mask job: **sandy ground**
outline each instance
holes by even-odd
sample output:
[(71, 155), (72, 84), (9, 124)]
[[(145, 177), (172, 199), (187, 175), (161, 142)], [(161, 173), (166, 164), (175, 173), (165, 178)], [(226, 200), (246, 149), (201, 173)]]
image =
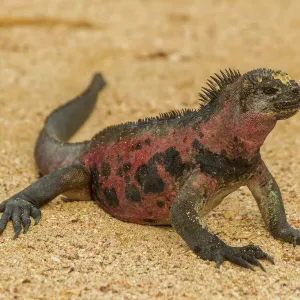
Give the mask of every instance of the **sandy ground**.
[[(88, 138), (105, 126), (183, 107), (197, 107), (197, 94), (208, 76), (217, 71), (228, 67), (239, 68), (241, 73), (260, 66), (284, 70), (300, 82), (299, 1), (267, 1), (129, 0), (92, 1), (42, 0), (28, 1), (0, 0), (0, 198), (4, 200), (26, 186), (38, 177), (33, 158), (34, 143), (44, 120), (50, 111), (78, 93), (84, 88), (95, 71), (103, 71), (109, 83), (108, 88), (101, 95), (95, 112), (87, 124), (73, 139), (78, 141)], [(257, 206), (246, 188), (229, 196), (208, 218), (208, 224), (215, 233), (232, 245), (258, 244), (276, 260), (276, 266), (264, 262), (267, 272), (252, 272), (226, 262), (218, 271), (213, 263), (200, 260), (187, 247), (177, 234), (169, 227), (150, 227), (123, 223), (107, 215), (92, 202), (64, 203), (59, 197), (43, 208), (43, 217), (39, 226), (33, 227), (16, 241), (12, 240), (12, 225), (8, 227), (0, 241), (0, 299), (214, 299), (229, 298), (258, 299), (300, 299), (300, 248), (274, 240), (264, 228)], [(300, 228), (299, 180), (300, 162), (300, 141), (299, 134), (300, 114), (277, 125), (263, 147), (262, 154), (281, 187), (289, 220), (295, 227)]]

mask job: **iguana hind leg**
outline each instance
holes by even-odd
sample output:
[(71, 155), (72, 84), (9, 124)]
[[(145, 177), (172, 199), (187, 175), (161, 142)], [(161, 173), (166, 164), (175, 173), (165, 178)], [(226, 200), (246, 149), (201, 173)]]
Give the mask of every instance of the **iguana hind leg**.
[(3, 212), (0, 221), (0, 235), (4, 231), (9, 220), (12, 220), (15, 234), (13, 238), (17, 238), (22, 230), (22, 226), (24, 234), (28, 229), (31, 223), (30, 217), (35, 218), (35, 224), (37, 224), (42, 216), (39, 208), (49, 202), (57, 196), (63, 193), (74, 190), (79, 190), (89, 197), (90, 193), (90, 173), (89, 169), (81, 165), (75, 165), (60, 169), (59, 169), (43, 177), (20, 192), (0, 204), (0, 212)]
[[(207, 212), (207, 206), (212, 207), (214, 206), (211, 201), (221, 202), (217, 195), (222, 195), (227, 194), (218, 186), (218, 182), (215, 179), (200, 173), (194, 173), (186, 182), (177, 195), (171, 207), (170, 223), (193, 251), (202, 259), (207, 260), (215, 261), (218, 267), (226, 260), (246, 268), (254, 270), (253, 265), (258, 266), (263, 270), (265, 270), (258, 259), (267, 259), (273, 262), (272, 258), (261, 250), (258, 246), (250, 245), (242, 247), (232, 247), (226, 244), (219, 238), (208, 230), (203, 221), (203, 212)], [(228, 194), (233, 190), (228, 190), (227, 193)]]

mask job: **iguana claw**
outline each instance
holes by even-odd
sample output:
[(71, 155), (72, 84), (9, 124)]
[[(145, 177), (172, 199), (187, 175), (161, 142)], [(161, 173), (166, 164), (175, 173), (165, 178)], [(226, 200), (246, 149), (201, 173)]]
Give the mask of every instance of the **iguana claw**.
[(255, 271), (253, 265), (260, 267), (263, 271), (267, 271), (265, 269), (258, 259), (265, 259), (269, 261), (274, 264), (274, 260), (266, 253), (259, 248), (258, 246), (250, 245), (243, 247), (231, 247), (227, 245), (222, 245), (217, 249), (215, 250), (215, 254), (213, 255), (213, 259), (216, 263), (216, 267), (219, 268), (222, 263), (226, 260), (236, 264), (245, 268), (252, 269), (250, 270)]
[(21, 198), (12, 198), (5, 201), (0, 204), (0, 212), (4, 212), (3, 213), (0, 220), (0, 235), (2, 234), (6, 227), (10, 219), (11, 219), (13, 223), (14, 233), (14, 240), (18, 237), (22, 230), (22, 224), (23, 226), (23, 233), (27, 232), (31, 224), (30, 217), (33, 217), (35, 221), (35, 225), (39, 223), (41, 216), (41, 211), (37, 208), (27, 201)]

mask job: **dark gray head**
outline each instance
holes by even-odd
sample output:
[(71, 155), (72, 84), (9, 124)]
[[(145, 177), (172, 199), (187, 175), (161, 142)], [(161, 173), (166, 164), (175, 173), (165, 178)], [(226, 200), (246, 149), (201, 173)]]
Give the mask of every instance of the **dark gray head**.
[(237, 71), (229, 69), (224, 72), (220, 71), (220, 75), (215, 73), (207, 82), (208, 88), (202, 88), (202, 93), (199, 94), (202, 103), (213, 111), (215, 107), (220, 106), (221, 98), (228, 102), (228, 97), (219, 97), (227, 93), (232, 101), (237, 102), (236, 105), (241, 107), (241, 111), (245, 113), (250, 112), (265, 113), (278, 120), (282, 119), (286, 119), (294, 115), (300, 109), (300, 86), (285, 73), (281, 71), (276, 71), (269, 69), (259, 69), (253, 70), (242, 75)]
[(274, 116), (277, 120), (286, 119), (294, 115), (300, 109), (300, 87), (295, 81), (290, 78), (288, 74), (281, 71), (276, 71), (268, 69), (258, 69), (245, 73), (242, 77), (242, 83), (241, 98), (244, 111), (262, 112)]

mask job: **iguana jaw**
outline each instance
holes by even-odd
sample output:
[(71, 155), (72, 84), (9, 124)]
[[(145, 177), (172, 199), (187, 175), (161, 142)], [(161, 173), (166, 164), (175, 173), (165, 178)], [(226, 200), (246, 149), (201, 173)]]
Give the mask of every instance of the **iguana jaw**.
[(289, 118), (296, 114), (299, 111), (300, 107), (300, 99), (296, 99), (298, 100), (290, 101), (283, 101), (274, 103), (274, 112), (275, 110), (277, 120), (280, 120)]

